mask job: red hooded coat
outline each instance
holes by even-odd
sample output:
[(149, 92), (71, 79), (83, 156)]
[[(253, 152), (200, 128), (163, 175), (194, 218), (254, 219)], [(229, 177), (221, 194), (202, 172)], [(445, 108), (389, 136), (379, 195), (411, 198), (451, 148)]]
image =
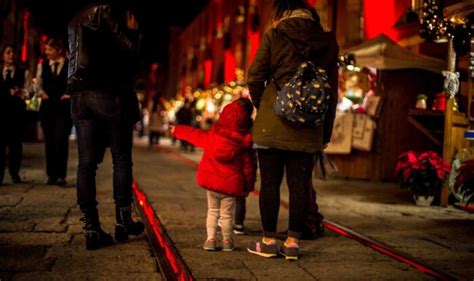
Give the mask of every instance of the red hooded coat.
[(252, 140), (249, 128), (244, 126), (250, 117), (246, 114), (242, 105), (238, 103), (234, 102), (225, 107), (218, 122), (208, 131), (187, 126), (176, 126), (174, 135), (178, 138), (189, 142), (204, 149), (204, 153), (198, 166), (197, 177), (197, 183), (203, 188), (236, 197), (243, 197), (254, 189), (256, 177), (256, 158), (254, 150), (252, 148)]

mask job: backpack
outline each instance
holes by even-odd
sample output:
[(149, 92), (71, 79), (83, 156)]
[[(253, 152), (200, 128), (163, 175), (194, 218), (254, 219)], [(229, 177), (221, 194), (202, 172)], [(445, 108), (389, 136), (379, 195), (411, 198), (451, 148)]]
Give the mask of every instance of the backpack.
[(277, 97), (274, 106), (274, 111), (278, 116), (294, 123), (308, 125), (315, 125), (319, 124), (323, 121), (328, 108), (328, 102), (331, 97), (327, 74), (325, 70), (317, 66), (303, 55), (296, 47), (288, 36), (277, 29), (278, 33), (282, 34), (290, 43), (303, 61), (298, 68), (297, 72), (283, 88), (280, 88), (272, 74), (272, 79), (277, 88)]

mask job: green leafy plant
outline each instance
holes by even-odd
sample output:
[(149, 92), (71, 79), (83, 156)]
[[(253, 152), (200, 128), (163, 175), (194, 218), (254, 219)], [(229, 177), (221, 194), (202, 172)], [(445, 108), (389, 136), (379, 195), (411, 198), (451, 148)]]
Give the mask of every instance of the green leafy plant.
[(455, 188), (462, 197), (463, 201), (467, 205), (472, 202), (474, 202), (474, 160), (470, 160), (462, 163), (461, 167), (458, 169), (458, 173), (455, 184)]

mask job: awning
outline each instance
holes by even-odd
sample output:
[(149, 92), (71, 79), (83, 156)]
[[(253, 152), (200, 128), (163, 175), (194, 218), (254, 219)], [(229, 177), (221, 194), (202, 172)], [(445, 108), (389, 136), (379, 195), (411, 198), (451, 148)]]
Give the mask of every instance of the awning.
[(365, 42), (358, 46), (346, 50), (343, 52), (347, 54), (349, 53), (354, 54), (357, 65), (371, 67), (379, 69), (422, 69), (441, 74), (442, 70), (446, 70), (447, 64), (445, 61), (417, 54), (410, 51), (400, 46), (383, 34), (375, 38)]

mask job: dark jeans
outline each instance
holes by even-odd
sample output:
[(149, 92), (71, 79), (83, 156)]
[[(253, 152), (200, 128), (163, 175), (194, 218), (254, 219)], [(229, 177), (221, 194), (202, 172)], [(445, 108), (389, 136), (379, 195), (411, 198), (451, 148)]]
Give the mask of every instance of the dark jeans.
[(76, 93), (72, 96), (72, 113), (73, 121), (77, 131), (77, 139), (79, 155), (79, 162), (77, 174), (77, 192), (78, 204), (82, 210), (95, 209), (97, 204), (96, 197), (96, 182), (95, 180), (97, 165), (101, 160), (100, 158), (101, 152), (104, 148), (103, 144), (104, 136), (106, 136), (110, 147), (113, 160), (113, 193), (115, 204), (121, 207), (128, 206), (133, 202), (132, 191), (132, 131), (133, 125), (129, 119), (123, 117), (122, 105), (119, 98), (114, 96), (99, 92), (91, 91)]
[[(8, 120), (9, 124), (4, 126), (2, 125), (2, 132), (3, 136), (0, 136), (0, 183), (2, 183), (4, 176), (6, 160), (6, 151), (8, 147), (8, 164), (9, 172), (12, 177), (18, 176), (20, 170), (22, 157), (23, 147), (22, 148), (23, 135), (24, 123), (22, 119), (18, 117), (20, 119), (17, 123), (15, 120)], [(7, 120), (2, 120), (5, 124)]]
[(238, 225), (244, 225), (244, 223), (246, 216), (246, 198), (244, 197), (236, 197), (235, 214), (235, 224)]
[(154, 145), (159, 144), (160, 136), (161, 138), (161, 133), (159, 132), (150, 132), (149, 135), (149, 145), (150, 147)]
[(50, 112), (44, 112), (41, 122), (44, 134), (45, 142), (46, 166), (46, 170), (48, 178), (54, 180), (60, 178), (65, 179), (67, 174), (68, 151), (69, 141), (69, 136), (71, 132), (72, 124), (70, 113), (68, 114), (59, 109), (60, 110), (50, 110)]
[(258, 149), (258, 157), (261, 176), (261, 184), (259, 204), (263, 229), (265, 237), (276, 237), (277, 225), (280, 203), (280, 187), (286, 168), (286, 177), (289, 190), (289, 218), (288, 237), (299, 238), (305, 227), (305, 223), (307, 219), (310, 203), (310, 191), (308, 183), (311, 180), (314, 163), (314, 155), (309, 153), (298, 152), (275, 149)]
[(319, 212), (319, 207), (317, 203), (317, 193), (315, 187), (313, 186), (313, 182), (311, 178), (308, 183), (309, 192), (310, 196), (310, 202), (307, 219), (306, 219), (305, 223), (305, 227), (304, 231), (306, 231), (310, 232), (314, 230), (318, 227), (318, 225), (322, 223), (324, 216), (320, 213)]

